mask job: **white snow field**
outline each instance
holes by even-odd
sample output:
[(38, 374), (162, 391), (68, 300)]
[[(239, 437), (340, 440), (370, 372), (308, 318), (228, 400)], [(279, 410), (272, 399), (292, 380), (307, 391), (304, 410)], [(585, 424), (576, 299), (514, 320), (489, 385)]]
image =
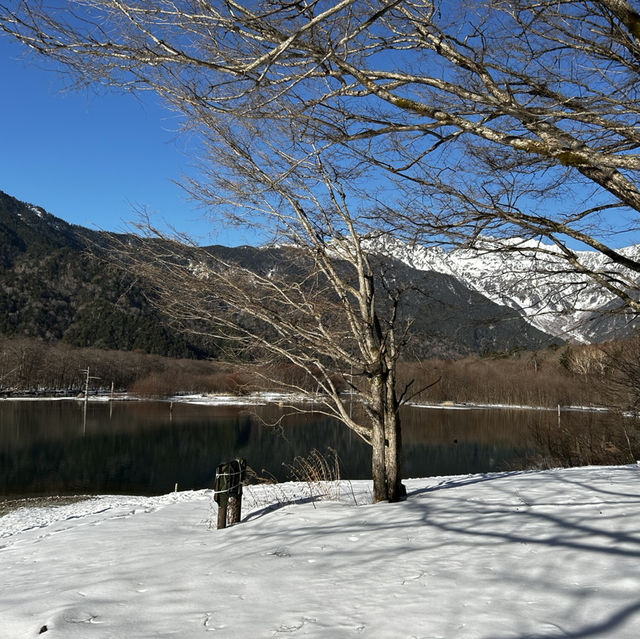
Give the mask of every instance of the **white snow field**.
[(246, 488), (241, 524), (220, 531), (212, 527), (216, 514), (210, 491), (182, 492), (154, 498), (105, 496), (65, 506), (15, 509), (0, 519), (0, 638), (9, 639), (42, 636), (46, 639), (205, 637), (244, 639), (268, 637), (505, 639), (562, 638), (636, 638), (640, 636), (640, 465), (445, 477), (408, 480), (409, 499), (404, 503), (370, 505), (369, 482), (342, 482), (339, 501), (311, 501), (305, 483)]

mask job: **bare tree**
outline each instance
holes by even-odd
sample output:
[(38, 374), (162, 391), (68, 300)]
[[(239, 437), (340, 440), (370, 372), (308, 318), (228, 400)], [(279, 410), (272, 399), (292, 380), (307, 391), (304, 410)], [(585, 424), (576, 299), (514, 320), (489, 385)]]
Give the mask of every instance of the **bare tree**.
[(640, 336), (636, 335), (622, 342), (613, 342), (602, 345), (600, 351), (604, 368), (601, 379), (604, 387), (609, 396), (609, 401), (625, 410), (639, 411), (640, 403)]
[[(269, 196), (280, 195), (275, 203), (268, 197), (254, 201), (289, 241), (278, 249), (278, 260), (268, 261), (269, 247), (261, 251), (268, 259), (264, 264), (243, 264), (209, 248), (187, 247), (182, 240), (171, 240), (146, 225), (147, 241), (122, 248), (130, 268), (146, 279), (163, 311), (187, 330), (219, 338), (233, 354), (255, 362), (287, 362), (293, 364), (316, 387), (310, 394), (308, 384), (279, 381), (280, 385), (321, 403), (312, 408), (342, 422), (372, 447), (373, 501), (404, 499), (406, 492), (402, 483), (400, 406), (412, 383), (400, 393), (397, 387), (397, 362), (407, 334), (409, 323), (398, 318), (402, 290), (393, 280), (393, 274), (366, 251), (356, 222), (349, 212), (346, 195), (336, 176), (329, 175), (318, 157), (306, 159), (305, 168), (317, 174), (320, 182), (310, 189), (304, 179), (295, 191), (281, 184), (275, 188), (268, 175), (255, 166), (249, 175), (256, 193), (269, 183)], [(245, 162), (252, 160), (239, 151)], [(305, 410), (293, 404), (291, 410)]]

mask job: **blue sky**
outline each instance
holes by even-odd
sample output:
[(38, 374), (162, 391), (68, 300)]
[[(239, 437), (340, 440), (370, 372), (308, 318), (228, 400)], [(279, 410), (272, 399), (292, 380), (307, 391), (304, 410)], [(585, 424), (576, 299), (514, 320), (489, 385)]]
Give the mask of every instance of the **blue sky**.
[[(49, 212), (69, 222), (95, 229), (121, 231), (138, 216), (137, 210), (144, 208), (151, 214), (152, 224), (164, 228), (168, 225), (191, 236), (201, 244), (258, 244), (259, 235), (244, 229), (226, 229), (207, 221), (205, 212), (174, 182), (186, 174), (194, 174), (195, 141), (177, 134), (179, 123), (176, 115), (163, 108), (156, 97), (150, 93), (143, 98), (106, 92), (69, 91), (63, 76), (44, 66), (45, 62), (7, 38), (0, 35), (0, 79), (3, 96), (0, 100), (0, 189), (17, 198), (43, 207)], [(626, 232), (614, 239), (612, 244), (619, 246), (640, 241), (638, 232)], [(614, 228), (629, 228), (622, 214), (616, 216)]]
[(17, 198), (43, 207), (49, 212), (69, 222), (95, 229), (124, 230), (128, 222), (137, 220), (137, 207), (146, 207), (152, 214), (152, 222), (160, 226), (166, 223), (204, 243), (217, 243), (233, 245), (256, 242), (246, 231), (222, 231), (206, 221), (204, 212), (172, 181), (193, 170), (189, 154), (196, 146), (192, 139), (177, 135), (178, 122), (174, 114), (163, 108), (152, 94), (143, 99), (114, 93), (66, 90), (66, 81), (62, 76), (44, 68), (42, 62), (5, 37), (0, 37), (0, 80), (3, 96), (0, 101), (0, 189)]

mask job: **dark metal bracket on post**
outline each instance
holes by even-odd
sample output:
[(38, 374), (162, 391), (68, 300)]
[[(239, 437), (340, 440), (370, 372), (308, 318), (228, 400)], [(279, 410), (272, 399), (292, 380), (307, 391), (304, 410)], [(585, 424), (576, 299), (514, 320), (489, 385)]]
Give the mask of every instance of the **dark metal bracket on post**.
[(240, 522), (241, 515), (242, 487), (245, 477), (246, 465), (246, 460), (238, 458), (232, 461), (221, 463), (216, 470), (214, 489), (214, 499), (218, 506), (217, 529), (224, 528), (228, 525)]

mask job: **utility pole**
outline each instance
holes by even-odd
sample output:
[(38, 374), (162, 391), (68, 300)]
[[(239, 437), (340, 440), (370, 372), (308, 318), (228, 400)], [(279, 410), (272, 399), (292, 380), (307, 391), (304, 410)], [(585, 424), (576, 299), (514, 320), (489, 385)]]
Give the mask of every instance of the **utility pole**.
[(81, 372), (86, 373), (85, 388), (84, 398), (83, 417), (83, 434), (87, 433), (86, 432), (87, 408), (88, 404), (89, 382), (92, 379), (100, 379), (99, 377), (90, 375), (90, 369), (88, 365), (87, 369), (81, 369)]

